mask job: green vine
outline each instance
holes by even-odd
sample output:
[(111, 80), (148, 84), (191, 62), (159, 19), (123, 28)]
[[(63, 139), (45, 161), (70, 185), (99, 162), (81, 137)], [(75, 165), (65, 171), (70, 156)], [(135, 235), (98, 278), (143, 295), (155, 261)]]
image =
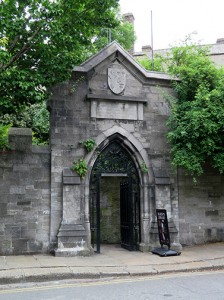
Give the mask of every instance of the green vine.
[(148, 168), (146, 164), (144, 164), (146, 163), (142, 161), (141, 166), (141, 168), (142, 172), (147, 173), (148, 172)]
[(76, 79), (71, 88), (70, 91), (71, 94), (75, 92), (76, 92), (78, 85), (86, 78), (83, 76), (79, 77), (81, 78)]
[(11, 126), (12, 125), (0, 125), (0, 150), (10, 150), (10, 148), (8, 140), (8, 131)]
[(84, 178), (87, 172), (87, 168), (86, 161), (82, 158), (80, 159), (77, 161), (75, 161), (74, 159), (73, 164), (71, 168), (71, 170), (75, 171), (81, 178), (82, 179)]
[(86, 141), (81, 141), (80, 144), (82, 144), (86, 150), (87, 152), (91, 152), (94, 148), (96, 145), (96, 144), (95, 140), (91, 139), (87, 139)]

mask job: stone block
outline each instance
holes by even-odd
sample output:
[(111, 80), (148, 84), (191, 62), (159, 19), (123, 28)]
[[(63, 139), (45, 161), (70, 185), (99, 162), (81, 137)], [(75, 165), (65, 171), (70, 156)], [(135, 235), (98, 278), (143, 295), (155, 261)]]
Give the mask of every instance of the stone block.
[(34, 185), (34, 189), (39, 189), (41, 190), (46, 189), (44, 190), (50, 189), (50, 182), (48, 181), (48, 177), (46, 181), (40, 180), (42, 181), (35, 181)]
[(66, 185), (79, 185), (81, 184), (81, 180), (79, 176), (75, 176), (71, 177), (63, 177), (63, 184)]
[(29, 201), (21, 201), (17, 202), (17, 205), (20, 206), (27, 206), (31, 205), (31, 201), (27, 200)]
[(15, 224), (10, 225), (6, 224), (5, 227), (5, 235), (8, 236), (12, 237), (13, 239), (20, 238), (21, 236), (21, 230), (20, 226), (18, 226)]
[(25, 191), (25, 186), (17, 186), (11, 185), (10, 188), (10, 194), (14, 195), (15, 194), (23, 194), (27, 193)]
[(0, 216), (1, 218), (6, 216), (7, 214), (7, 203), (0, 203)]
[(1, 237), (0, 250), (1, 255), (11, 255), (13, 252), (12, 244), (12, 240), (8, 237), (7, 236), (7, 240), (4, 236), (2, 239)]
[(205, 211), (205, 215), (208, 216), (218, 216), (219, 215), (219, 211), (217, 210), (207, 210), (209, 211)]
[(10, 128), (9, 131), (9, 136), (8, 136), (10, 147), (15, 150), (27, 152), (31, 151), (32, 143), (32, 130), (28, 128)]
[(13, 239), (12, 242), (12, 247), (15, 249), (12, 251), (16, 254), (20, 254), (26, 252), (28, 252), (28, 246), (27, 248), (28, 244), (27, 246), (29, 240), (27, 239)]
[(34, 239), (36, 234), (36, 230), (32, 229), (33, 230), (26, 229), (22, 229), (21, 232), (21, 238), (25, 238), (31, 240), (33, 240)]

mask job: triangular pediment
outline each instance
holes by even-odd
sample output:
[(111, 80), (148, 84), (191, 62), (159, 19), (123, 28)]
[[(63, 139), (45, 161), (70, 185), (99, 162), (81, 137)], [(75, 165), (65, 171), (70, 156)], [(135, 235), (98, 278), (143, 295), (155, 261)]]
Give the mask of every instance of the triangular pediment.
[(158, 92), (157, 86), (168, 88), (171, 88), (171, 82), (172, 78), (168, 75), (164, 73), (152, 72), (147, 71), (135, 61), (133, 57), (116, 42), (113, 42), (98, 53), (79, 66), (74, 68), (73, 72), (74, 78), (86, 78), (87, 91), (86, 98), (91, 104), (91, 118), (96, 119), (138, 120), (136, 121), (143, 121), (143, 107), (149, 103), (149, 99), (154, 99), (155, 102)]
[(123, 65), (127, 69), (139, 80), (146, 83), (149, 79), (154, 80), (165, 81), (170, 82), (172, 79), (168, 74), (164, 73), (148, 71), (143, 68), (134, 58), (115, 41), (114, 41), (108, 45), (99, 52), (90, 58), (79, 66), (77, 66), (72, 70), (75, 72), (85, 72), (89, 73), (105, 63), (106, 61), (111, 64), (116, 61)]

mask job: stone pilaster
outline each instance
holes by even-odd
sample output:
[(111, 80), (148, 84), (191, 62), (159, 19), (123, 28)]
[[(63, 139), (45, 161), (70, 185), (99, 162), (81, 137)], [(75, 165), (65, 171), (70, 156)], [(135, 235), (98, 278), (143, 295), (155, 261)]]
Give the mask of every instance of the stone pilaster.
[(62, 220), (57, 237), (58, 237), (58, 247), (54, 254), (57, 256), (69, 256), (84, 255), (82, 256), (90, 255), (92, 251), (90, 246), (87, 241), (88, 240), (86, 230), (84, 226), (84, 212), (81, 180), (79, 176), (75, 174), (69, 169), (63, 169), (63, 215)]

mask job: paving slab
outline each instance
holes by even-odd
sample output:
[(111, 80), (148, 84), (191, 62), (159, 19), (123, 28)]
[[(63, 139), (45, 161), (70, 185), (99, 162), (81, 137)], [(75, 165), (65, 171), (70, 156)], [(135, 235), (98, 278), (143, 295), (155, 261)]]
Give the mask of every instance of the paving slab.
[(156, 274), (158, 273), (156, 269), (152, 266), (137, 266), (129, 265), (126, 269), (128, 273), (132, 276), (140, 276), (138, 275), (144, 276)]
[(40, 267), (40, 263), (36, 259), (34, 256), (30, 255), (17, 255), (15, 256), (6, 256), (6, 265), (10, 268), (25, 268), (23, 267), (29, 268), (36, 267)]
[(184, 248), (180, 256), (161, 257), (152, 253), (130, 252), (124, 249), (109, 245), (103, 246), (101, 254), (94, 254), (89, 257), (55, 257), (51, 255), (42, 254), (34, 255), (0, 256), (0, 284), (5, 284), (26, 282), (45, 281), (68, 279), (83, 279), (130, 276), (142, 276), (178, 272), (192, 272), (212, 269), (224, 269), (224, 242)]
[(224, 268), (224, 259), (213, 259), (215, 260), (210, 260), (209, 262), (213, 267), (218, 268)]
[[(209, 261), (195, 261), (186, 263), (185, 264), (187, 268), (187, 271), (194, 271), (203, 270), (210, 269), (211, 267), (211, 265)], [(182, 266), (181, 264), (180, 267)]]
[(95, 268), (97, 267), (70, 267), (70, 268), (73, 273), (73, 277), (74, 279), (91, 278), (100, 278), (100, 273), (98, 269)]
[(50, 268), (51, 276), (55, 280), (69, 279), (73, 277), (74, 274), (70, 268), (66, 267), (53, 267), (55, 268)]
[(188, 270), (187, 264), (185, 263), (183, 264), (167, 264), (155, 265), (154, 267), (158, 274), (165, 273), (183, 272), (187, 272)]
[(6, 257), (4, 256), (0, 256), (0, 270), (4, 270), (9, 268), (7, 265), (6, 261)]
[(52, 277), (51, 268), (26, 268), (28, 269), (23, 269), (24, 279), (25, 282), (37, 282), (48, 281), (52, 279)]
[(125, 268), (124, 266), (116, 267), (118, 266), (111, 267), (107, 267), (101, 266), (103, 267), (97, 267), (97, 269), (100, 275), (100, 277), (109, 277), (107, 276), (113, 277), (128, 276), (129, 274), (129, 273)]
[(50, 256), (52, 255), (35, 255), (35, 258), (38, 263), (40, 266), (41, 267), (65, 267), (67, 266), (65, 258)]
[(18, 269), (14, 269), (10, 270), (1, 270), (0, 273), (0, 284), (6, 284), (10, 283), (10, 284), (19, 282), (23, 282), (24, 276), (24, 275), (21, 269), (17, 270)]

